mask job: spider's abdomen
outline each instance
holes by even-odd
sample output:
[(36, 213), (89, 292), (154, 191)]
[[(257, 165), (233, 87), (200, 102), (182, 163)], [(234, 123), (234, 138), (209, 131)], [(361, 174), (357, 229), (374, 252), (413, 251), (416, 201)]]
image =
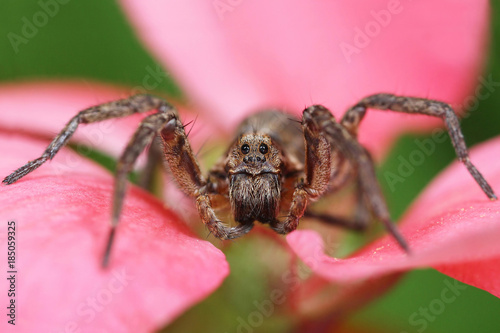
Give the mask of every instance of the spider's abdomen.
[(265, 173), (254, 176), (244, 173), (240, 174), (235, 174), (230, 177), (230, 188), (229, 193), (232, 211), (235, 221), (242, 223), (251, 223), (256, 220), (265, 223), (274, 222), (279, 210), (280, 190), (281, 186), (278, 174), (269, 173)]

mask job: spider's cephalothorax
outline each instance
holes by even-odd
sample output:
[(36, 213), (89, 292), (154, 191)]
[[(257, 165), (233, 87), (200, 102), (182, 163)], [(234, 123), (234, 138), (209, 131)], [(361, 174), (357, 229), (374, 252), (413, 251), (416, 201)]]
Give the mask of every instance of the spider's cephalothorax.
[(279, 210), (280, 195), (281, 189), (281, 163), (280, 152), (274, 145), (270, 137), (267, 135), (259, 133), (249, 133), (241, 135), (230, 150), (225, 168), (229, 176), (229, 198), (235, 221), (242, 223), (252, 223), (257, 220), (264, 223), (268, 223), (275, 220)]
[[(124, 199), (127, 175), (131, 170), (138, 156), (158, 135), (161, 139), (165, 161), (178, 185), (187, 195), (194, 198), (199, 215), (212, 234), (221, 239), (232, 239), (243, 235), (250, 231), (255, 221), (266, 223), (276, 232), (284, 234), (295, 230), (302, 216), (309, 216), (325, 222), (355, 229), (364, 229), (372, 219), (381, 221), (403, 249), (408, 250), (407, 244), (391, 221), (385, 201), (376, 178), (373, 163), (369, 154), (357, 141), (358, 128), (368, 108), (429, 115), (441, 118), (445, 122), (458, 157), (487, 196), (494, 201), (496, 196), (484, 178), (470, 161), (458, 120), (452, 108), (447, 103), (413, 97), (403, 97), (390, 94), (375, 94), (363, 99), (347, 111), (341, 121), (337, 122), (329, 110), (322, 105), (314, 105), (304, 110), (300, 121), (277, 111), (265, 111), (249, 117), (240, 125), (235, 139), (225, 155), (209, 172), (207, 177), (203, 176), (176, 110), (162, 99), (149, 95), (137, 95), (126, 99), (99, 105), (82, 111), (73, 117), (40, 157), (19, 168), (2, 181), (7, 184), (11, 184), (37, 168), (56, 154), (68, 141), (80, 123), (91, 123), (157, 109), (156, 113), (149, 115), (142, 121), (118, 162), (117, 166), (112, 215), (112, 226), (104, 258), (104, 265), (108, 261), (111, 245), (119, 219)], [(351, 220), (308, 211), (308, 204), (340, 188), (351, 180), (357, 185), (358, 203), (355, 217)], [(214, 210), (229, 202), (237, 226), (230, 227), (218, 219)]]

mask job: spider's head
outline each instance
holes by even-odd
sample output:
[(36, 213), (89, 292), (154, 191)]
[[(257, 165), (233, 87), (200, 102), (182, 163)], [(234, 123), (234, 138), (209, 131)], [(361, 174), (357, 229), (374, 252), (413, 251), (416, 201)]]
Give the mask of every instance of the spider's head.
[(273, 143), (272, 139), (267, 134), (260, 134), (251, 133), (240, 136), (235, 144), (229, 153), (229, 160), (227, 165), (229, 170), (229, 175), (245, 173), (254, 176), (266, 173), (279, 173), (279, 168), (281, 164), (280, 152)]
[(240, 136), (229, 152), (228, 156), (227, 169), (230, 176), (230, 188), (229, 193), (233, 215), (236, 221), (244, 223), (250, 223), (256, 220), (266, 223), (274, 221), (278, 213), (281, 189), (281, 177), (280, 173), (281, 157), (280, 150), (274, 145), (272, 140), (268, 135), (262, 134), (251, 133)]

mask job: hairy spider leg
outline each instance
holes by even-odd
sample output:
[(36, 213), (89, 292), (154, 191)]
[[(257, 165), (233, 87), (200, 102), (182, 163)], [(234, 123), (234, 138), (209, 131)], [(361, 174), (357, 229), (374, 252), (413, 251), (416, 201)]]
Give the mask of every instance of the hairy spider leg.
[(303, 113), (302, 124), (305, 146), (304, 174), (298, 177), (292, 197), (292, 199), (288, 214), (284, 221), (276, 221), (271, 224), (271, 228), (277, 232), (283, 234), (289, 233), (297, 228), (300, 219), (304, 214), (309, 201), (313, 201), (321, 197), (326, 191), (330, 182), (332, 166), (332, 150), (328, 141), (321, 128), (307, 108)]
[(215, 171), (211, 173), (207, 180), (203, 177), (198, 163), (187, 138), (184, 127), (180, 121), (178, 119), (170, 121), (160, 132), (164, 148), (164, 154), (167, 164), (170, 168), (174, 178), (185, 194), (195, 199), (198, 212), (203, 222), (214, 236), (220, 239), (233, 239), (242, 236), (250, 231), (253, 227), (253, 223), (241, 224), (234, 227), (229, 227), (220, 220), (217, 217), (212, 206), (212, 201), (223, 192), (227, 192), (227, 186), (218, 185), (217, 183), (222, 183), (226, 182), (225, 173), (221, 173), (214, 177)]
[(380, 220), (388, 231), (395, 239), (403, 250), (409, 253), (409, 248), (404, 238), (400, 233), (396, 226), (391, 220), (387, 206), (376, 177), (374, 165), (370, 155), (364, 147), (360, 145), (354, 136), (350, 133), (348, 129), (341, 124), (336, 122), (331, 112), (323, 106), (319, 105), (315, 105), (306, 109), (303, 114), (303, 121), (306, 126), (317, 129), (324, 137), (328, 139), (331, 149), (338, 149), (343, 156), (350, 162), (357, 172), (359, 190), (362, 194), (370, 211), (376, 219)]
[(145, 117), (132, 137), (129, 141), (127, 145), (119, 159), (116, 167), (113, 198), (111, 228), (103, 259), (103, 265), (105, 268), (108, 264), (116, 228), (118, 224), (122, 210), (126, 192), (127, 178), (128, 174), (132, 171), (134, 165), (138, 157), (153, 140), (160, 130), (169, 124), (171, 121), (176, 119), (176, 112), (172, 107), (165, 103), (159, 108), (159, 112)]
[(356, 195), (356, 204), (355, 213), (352, 218), (347, 218), (339, 216), (329, 214), (313, 212), (307, 209), (304, 215), (306, 217), (310, 217), (325, 223), (338, 226), (349, 229), (355, 231), (364, 231), (369, 225), (372, 219), (372, 215), (367, 206), (367, 204), (362, 192), (360, 183), (359, 185), (359, 179), (357, 180)]
[(29, 162), (16, 170), (4, 179), (2, 183), (11, 184), (33, 171), (39, 167), (48, 160), (53, 158), (56, 154), (69, 140), (76, 130), (79, 124), (85, 124), (97, 122), (115, 118), (124, 117), (136, 113), (142, 113), (150, 111), (154, 109), (158, 109), (164, 102), (158, 98), (148, 95), (137, 95), (130, 98), (111, 102), (91, 107), (81, 111), (73, 117), (53, 140), (39, 158)]
[(422, 114), (441, 118), (444, 121), (450, 136), (455, 151), (460, 161), (465, 165), (469, 172), (490, 200), (496, 200), (497, 197), (488, 183), (470, 160), (467, 147), (460, 126), (459, 121), (454, 111), (450, 105), (443, 102), (415, 97), (399, 96), (383, 93), (369, 96), (364, 98), (346, 112), (341, 122), (342, 125), (347, 128), (352, 135), (356, 137), (359, 125), (368, 109), (388, 110), (413, 114)]
[(159, 167), (163, 167), (163, 151), (161, 144), (161, 140), (159, 136), (155, 136), (149, 147), (147, 154), (147, 158), (145, 167), (141, 171), (138, 183), (140, 187), (150, 192), (154, 192), (154, 183), (156, 180), (155, 176), (155, 172)]
[(53, 158), (57, 153), (70, 139), (77, 129), (79, 124), (88, 124), (131, 115), (135, 113), (142, 113), (155, 110), (159, 112), (148, 116), (143, 120), (118, 161), (115, 177), (115, 183), (113, 197), (111, 228), (103, 258), (103, 266), (107, 265), (121, 211), (125, 194), (127, 175), (131, 170), (138, 156), (151, 141), (158, 131), (172, 116), (166, 113), (174, 108), (161, 99), (150, 95), (136, 95), (129, 98), (102, 104), (83, 110), (73, 117), (53, 140), (39, 158), (29, 162), (15, 171), (4, 179), (2, 183), (11, 184), (35, 170), (48, 160)]
[[(368, 108), (422, 114), (439, 117), (444, 120), (449, 132), (455, 150), (460, 160), (464, 163), (471, 174), (487, 196), (492, 200), (496, 200), (496, 196), (489, 185), (484, 178), (470, 161), (465, 143), (464, 138), (461, 132), (458, 120), (453, 110), (448, 104), (438, 101), (413, 97), (397, 96), (390, 94), (376, 94), (365, 98), (348, 110), (340, 123), (350, 132), (353, 137), (357, 137), (359, 126)], [(335, 216), (307, 211), (305, 212), (305, 216), (314, 218), (326, 223), (333, 224), (359, 231), (364, 229), (368, 226), (370, 219), (370, 215), (363, 200), (358, 181), (358, 193), (356, 215), (353, 220)]]

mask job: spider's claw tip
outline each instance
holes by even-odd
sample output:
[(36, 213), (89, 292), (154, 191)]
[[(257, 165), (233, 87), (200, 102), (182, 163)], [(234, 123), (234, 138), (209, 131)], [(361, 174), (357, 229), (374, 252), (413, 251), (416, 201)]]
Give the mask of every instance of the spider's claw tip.
[(102, 266), (103, 269), (107, 268), (109, 263), (111, 251), (112, 246), (115, 234), (116, 229), (117, 228), (113, 225), (110, 230), (108, 237), (108, 239), (105, 250), (101, 266)]
[(212, 233), (213, 232), (209, 230), (208, 234), (206, 235), (206, 239), (208, 239)]
[(408, 255), (411, 255), (412, 253), (412, 252), (408, 244), (404, 238), (403, 239), (402, 235), (397, 235), (400, 237), (396, 237), (396, 240), (401, 249)]
[(103, 258), (101, 265), (102, 269), (104, 269), (108, 268), (109, 260), (109, 256), (105, 255)]
[(9, 185), (13, 183), (14, 181), (12, 179), (12, 175), (10, 175), (6, 177), (2, 180), (3, 185), (4, 184), (5, 185)]
[(407, 245), (409, 244), (403, 243), (405, 244), (401, 244), (401, 245), (403, 249), (407, 255), (412, 255), (413, 253), (409, 246)]

